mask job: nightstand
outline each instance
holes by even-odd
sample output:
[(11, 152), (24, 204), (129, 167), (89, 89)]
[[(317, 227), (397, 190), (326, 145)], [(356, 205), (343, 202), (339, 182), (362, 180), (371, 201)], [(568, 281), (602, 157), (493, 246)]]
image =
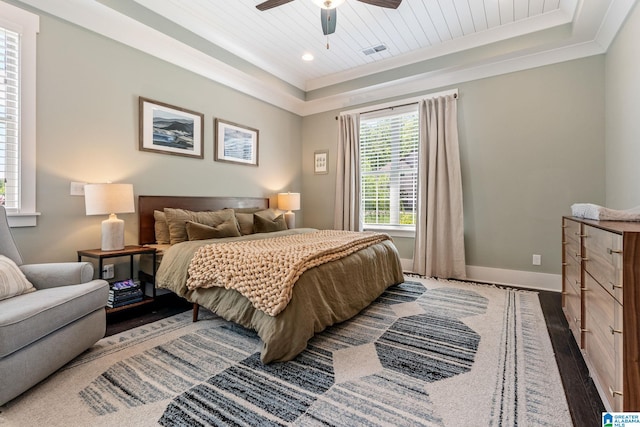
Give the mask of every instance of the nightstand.
[(98, 259), (98, 277), (102, 275), (104, 260), (109, 258), (126, 257), (130, 257), (130, 274), (129, 278), (134, 279), (134, 256), (139, 255), (141, 256), (148, 255), (152, 256), (152, 264), (154, 267), (152, 274), (145, 274), (144, 282), (140, 284), (145, 292), (147, 283), (151, 283), (152, 289), (152, 297), (145, 296), (142, 301), (114, 308), (107, 307), (107, 313), (110, 313), (150, 303), (154, 301), (156, 297), (155, 280), (156, 249), (151, 247), (131, 245), (120, 250), (106, 251), (99, 249), (90, 249), (77, 251), (79, 263), (83, 257)]

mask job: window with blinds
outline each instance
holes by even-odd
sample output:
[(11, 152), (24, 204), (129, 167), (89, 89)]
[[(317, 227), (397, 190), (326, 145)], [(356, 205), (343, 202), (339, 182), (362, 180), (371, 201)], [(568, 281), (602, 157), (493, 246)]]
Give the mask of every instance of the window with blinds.
[(20, 120), (20, 107), (19, 103), (20, 97), (20, 44), (19, 34), (0, 27), (0, 204), (4, 205), (9, 209), (19, 209), (20, 195), (20, 134), (19, 130)]
[(365, 228), (385, 228), (415, 230), (415, 223), (417, 203), (418, 144), (419, 136), (418, 105), (414, 104), (360, 115), (360, 132), (361, 212)]

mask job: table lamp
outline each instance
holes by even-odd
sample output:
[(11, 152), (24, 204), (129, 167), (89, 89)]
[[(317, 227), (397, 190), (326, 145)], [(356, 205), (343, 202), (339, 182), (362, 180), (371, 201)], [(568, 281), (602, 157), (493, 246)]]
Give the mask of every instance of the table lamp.
[(300, 193), (294, 193), (289, 192), (285, 193), (278, 193), (278, 208), (287, 211), (284, 215), (288, 230), (295, 228), (295, 214), (291, 211), (300, 209)]
[(120, 250), (124, 248), (124, 221), (116, 217), (116, 213), (131, 213), (135, 212), (134, 203), (133, 188), (132, 184), (117, 184), (107, 183), (105, 184), (85, 184), (85, 201), (86, 215), (104, 215), (108, 214), (110, 217), (102, 222), (101, 250), (106, 251)]

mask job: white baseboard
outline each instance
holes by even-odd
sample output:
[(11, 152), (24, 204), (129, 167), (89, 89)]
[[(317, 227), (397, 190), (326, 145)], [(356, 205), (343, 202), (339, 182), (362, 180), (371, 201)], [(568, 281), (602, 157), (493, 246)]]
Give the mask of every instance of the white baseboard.
[[(517, 287), (558, 292), (562, 291), (562, 276), (559, 274), (541, 273), (528, 271), (512, 270), (468, 265), (466, 268), (467, 280)], [(412, 259), (401, 259), (402, 267), (405, 272), (410, 272), (412, 269)]]
[(501, 269), (477, 266), (466, 266), (467, 279), (476, 281), (487, 282), (504, 285), (550, 291), (562, 292), (562, 277), (560, 274), (540, 273), (528, 271), (512, 270)]

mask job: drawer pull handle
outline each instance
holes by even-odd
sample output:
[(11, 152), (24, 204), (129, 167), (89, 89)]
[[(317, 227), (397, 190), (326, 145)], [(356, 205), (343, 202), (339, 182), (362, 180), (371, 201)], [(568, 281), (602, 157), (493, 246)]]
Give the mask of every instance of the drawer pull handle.
[(576, 285), (580, 285), (580, 283), (576, 278), (575, 283)]
[(565, 262), (564, 263), (563, 261), (562, 266), (566, 266), (569, 264)]
[(581, 328), (580, 331), (584, 333), (588, 333), (589, 331), (589, 330), (585, 328)]
[(566, 295), (570, 294), (566, 291), (564, 291), (560, 293), (562, 294), (560, 295)]
[(585, 287), (581, 287), (580, 290), (584, 292), (589, 291), (590, 289)]
[(620, 285), (617, 285), (611, 282), (608, 283), (611, 285), (613, 291), (614, 290), (617, 288), (621, 288), (624, 286)]
[(607, 253), (610, 254), (620, 254), (624, 251), (620, 250), (615, 250), (611, 248), (607, 248)]
[(588, 257), (584, 257), (583, 259), (582, 257), (582, 261), (589, 261), (589, 258)]
[(608, 388), (608, 389), (611, 396), (614, 397), (617, 395), (622, 396), (623, 394), (622, 392), (613, 390), (610, 385)]
[(562, 243), (563, 245), (567, 245), (568, 242), (564, 241)]
[(578, 258), (582, 257), (581, 256), (581, 254), (579, 253), (575, 253), (575, 257)]
[(611, 326), (609, 326), (610, 331), (612, 335), (616, 333), (618, 333), (622, 334), (622, 332), (624, 331), (615, 329)]
[(568, 228), (568, 226), (566, 225), (562, 225), (561, 228)]

